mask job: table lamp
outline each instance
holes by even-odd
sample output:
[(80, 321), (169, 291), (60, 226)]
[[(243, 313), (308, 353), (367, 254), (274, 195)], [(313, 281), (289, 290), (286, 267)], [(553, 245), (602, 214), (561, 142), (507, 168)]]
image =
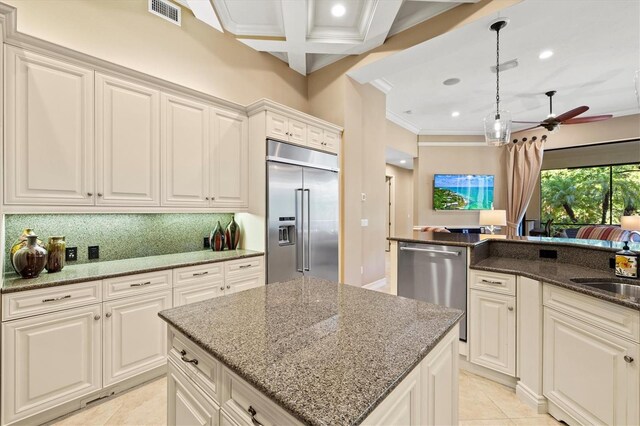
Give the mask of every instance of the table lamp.
[[(629, 241), (628, 237), (624, 244), (623, 250), (616, 253), (616, 262), (615, 275), (622, 277), (638, 278), (638, 255), (633, 251), (631, 251), (628, 245)], [(628, 231), (632, 233), (640, 231), (640, 216), (622, 216), (620, 220), (621, 225), (621, 229)]]
[(490, 234), (494, 234), (497, 226), (506, 226), (507, 223), (506, 218), (506, 210), (480, 210), (479, 224), (489, 230)]

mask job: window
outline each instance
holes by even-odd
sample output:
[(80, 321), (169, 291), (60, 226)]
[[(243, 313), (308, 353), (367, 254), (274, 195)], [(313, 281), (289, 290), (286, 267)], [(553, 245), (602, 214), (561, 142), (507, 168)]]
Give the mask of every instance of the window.
[(570, 227), (597, 224), (619, 224), (621, 216), (640, 213), (640, 162), (632, 164), (546, 170), (541, 171), (541, 220), (545, 222), (552, 218), (555, 225)]

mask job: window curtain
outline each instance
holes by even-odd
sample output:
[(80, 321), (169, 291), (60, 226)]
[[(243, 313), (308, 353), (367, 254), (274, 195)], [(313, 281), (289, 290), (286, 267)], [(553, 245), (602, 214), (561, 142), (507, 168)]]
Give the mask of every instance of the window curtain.
[(541, 169), (543, 157), (543, 140), (539, 140), (532, 142), (513, 143), (508, 145), (507, 190), (507, 236), (517, 236), (519, 232), (519, 225), (523, 218), (528, 206), (538, 180)]

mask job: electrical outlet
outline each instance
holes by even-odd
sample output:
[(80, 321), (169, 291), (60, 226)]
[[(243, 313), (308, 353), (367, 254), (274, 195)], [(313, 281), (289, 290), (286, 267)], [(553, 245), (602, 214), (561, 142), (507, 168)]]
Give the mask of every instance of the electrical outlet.
[(204, 249), (210, 248), (210, 240), (208, 236), (205, 236), (203, 240), (203, 248), (206, 248)]
[(99, 259), (99, 246), (89, 246), (88, 249), (88, 259), (90, 260)]
[(68, 261), (77, 261), (78, 258), (77, 253), (77, 247), (67, 247), (65, 250), (65, 260)]

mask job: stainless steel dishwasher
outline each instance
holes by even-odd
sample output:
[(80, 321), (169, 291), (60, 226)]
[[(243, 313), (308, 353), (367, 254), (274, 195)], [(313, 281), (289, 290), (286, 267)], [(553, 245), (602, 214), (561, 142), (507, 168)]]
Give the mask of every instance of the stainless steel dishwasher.
[(467, 334), (466, 325), (467, 291), (467, 259), (465, 247), (448, 246), (399, 242), (397, 282), (399, 296), (415, 299), (462, 310), (465, 314), (460, 323), (460, 339), (466, 341)]

